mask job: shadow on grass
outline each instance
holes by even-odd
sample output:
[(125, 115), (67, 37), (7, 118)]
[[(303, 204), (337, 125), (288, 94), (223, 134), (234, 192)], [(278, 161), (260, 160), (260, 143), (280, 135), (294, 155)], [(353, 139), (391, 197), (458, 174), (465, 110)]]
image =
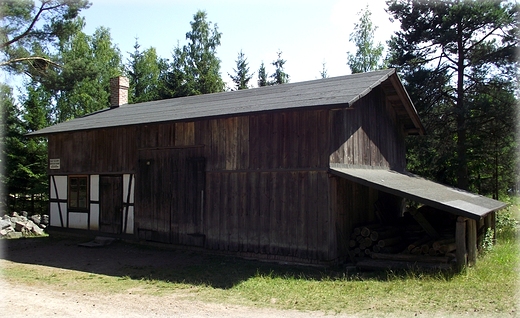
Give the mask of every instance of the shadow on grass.
[[(359, 272), (347, 269), (343, 266), (337, 267), (317, 267), (283, 264), (250, 260), (231, 256), (215, 255), (205, 252), (181, 250), (168, 247), (162, 248), (155, 246), (140, 245), (117, 241), (107, 246), (92, 248), (82, 247), (77, 244), (86, 243), (86, 239), (44, 237), (42, 238), (29, 238), (14, 240), (2, 240), (2, 258), (16, 263), (31, 264), (112, 276), (117, 277), (126, 277), (136, 280), (154, 280), (166, 282), (191, 284), (197, 286), (208, 286), (221, 289), (228, 289), (253, 277), (262, 276), (290, 278), (319, 281), (324, 280), (374, 280), (385, 281), (406, 278), (411, 272)], [(426, 275), (450, 280), (452, 273), (428, 273), (414, 272), (413, 275)]]

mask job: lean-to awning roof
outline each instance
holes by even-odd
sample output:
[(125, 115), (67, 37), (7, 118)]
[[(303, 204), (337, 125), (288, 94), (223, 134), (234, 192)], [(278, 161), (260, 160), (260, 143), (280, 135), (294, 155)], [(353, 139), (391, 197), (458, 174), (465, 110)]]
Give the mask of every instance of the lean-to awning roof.
[(367, 186), (411, 200), (445, 211), (461, 216), (478, 220), (491, 212), (504, 208), (506, 204), (502, 202), (430, 181), (413, 174), (380, 169), (358, 168), (351, 168), (339, 166), (331, 166), (331, 173), (357, 183)]

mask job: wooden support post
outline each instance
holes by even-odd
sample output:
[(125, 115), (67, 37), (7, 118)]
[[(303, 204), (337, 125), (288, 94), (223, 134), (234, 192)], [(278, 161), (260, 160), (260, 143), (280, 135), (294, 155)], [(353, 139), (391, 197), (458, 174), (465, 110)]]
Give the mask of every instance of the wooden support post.
[(467, 265), (466, 241), (466, 219), (462, 217), (458, 217), (456, 224), (456, 247), (457, 245), (456, 252), (457, 266), (459, 271), (466, 267)]
[[(488, 214), (484, 217), (484, 226), (486, 233), (489, 228), (493, 229), (491, 225), (491, 221), (492, 213), (490, 213)], [(494, 236), (493, 239), (494, 241)]]
[(476, 220), (471, 219), (467, 219), (466, 223), (467, 225), (467, 234), (466, 232), (467, 240), (468, 261), (468, 265), (471, 266), (475, 265), (477, 257), (477, 224)]
[(496, 211), (494, 211), (490, 213), (491, 215), (491, 222), (490, 220), (492, 231), (493, 229), (493, 242), (496, 243)]

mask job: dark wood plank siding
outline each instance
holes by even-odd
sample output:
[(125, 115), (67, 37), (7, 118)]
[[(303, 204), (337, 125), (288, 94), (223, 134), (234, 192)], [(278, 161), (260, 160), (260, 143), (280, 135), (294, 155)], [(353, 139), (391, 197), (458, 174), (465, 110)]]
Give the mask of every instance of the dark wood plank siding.
[(207, 190), (209, 194), (206, 203), (206, 214), (204, 227), (206, 231), (206, 247), (210, 249), (279, 255), (305, 259), (313, 259), (328, 260), (337, 256), (330, 249), (331, 245), (335, 246), (335, 236), (331, 234), (331, 221), (328, 216), (329, 186), (329, 177), (325, 171), (261, 172), (220, 172), (207, 172)]
[(107, 174), (118, 173), (120, 174), (135, 171), (137, 162), (136, 135), (136, 127), (122, 127), (120, 128), (115, 128), (50, 135), (48, 138), (48, 151), (49, 159), (60, 159), (60, 169), (54, 170), (48, 170), (49, 175), (60, 174)]
[(332, 110), (330, 119), (331, 137), (330, 162), (358, 166), (376, 166), (400, 170), (405, 168), (406, 163), (405, 158), (404, 132), (395, 112), (386, 101), (381, 89), (377, 88), (347, 109)]
[(50, 170), (50, 174), (69, 174), (84, 173), (105, 175), (135, 173), (136, 187), (135, 211), (136, 235), (143, 239), (189, 245), (202, 245), (209, 249), (324, 261), (333, 260), (346, 253), (344, 237), (354, 225), (373, 218), (373, 204), (378, 194), (366, 187), (328, 176), (329, 163), (341, 163), (353, 165), (369, 165), (396, 168), (404, 167), (404, 137), (396, 116), (380, 91), (377, 89), (348, 109), (328, 110), (305, 110), (254, 114), (247, 116), (207, 119), (190, 122), (162, 123), (51, 135), (49, 139), (49, 158), (61, 158), (61, 170)]
[(118, 234), (122, 232), (122, 228), (123, 192), (122, 188), (123, 184), (122, 176), (118, 175), (112, 176), (101, 176), (99, 180), (100, 207), (99, 226), (99, 231)]
[(142, 239), (169, 243), (191, 245), (202, 245), (198, 237), (202, 234), (202, 207), (203, 191), (205, 187), (205, 160), (201, 157), (202, 147), (189, 148), (143, 149), (139, 151), (139, 166), (136, 176), (135, 223), (138, 237)]
[(203, 143), (207, 158), (206, 215), (204, 224), (207, 248), (252, 253), (280, 255), (298, 258), (328, 260), (335, 257), (335, 234), (329, 206), (328, 149), (327, 136), (328, 110), (257, 114), (245, 117), (215, 119), (196, 124), (196, 139)]

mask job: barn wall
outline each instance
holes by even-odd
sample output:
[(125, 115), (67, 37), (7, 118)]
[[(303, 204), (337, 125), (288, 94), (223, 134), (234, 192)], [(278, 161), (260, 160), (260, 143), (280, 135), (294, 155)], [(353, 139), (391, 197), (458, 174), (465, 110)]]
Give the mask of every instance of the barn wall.
[(332, 142), (330, 156), (330, 162), (357, 166), (374, 166), (400, 170), (406, 167), (405, 151), (405, 134), (395, 112), (385, 98), (381, 89), (377, 88), (349, 108), (331, 111), (331, 138)]
[(119, 127), (117, 128), (112, 128), (57, 134), (48, 136), (48, 151), (49, 159), (60, 159), (60, 169), (48, 169), (49, 175), (60, 174), (100, 174), (123, 173), (135, 171), (137, 161), (136, 140), (136, 127)]
[(333, 228), (334, 224), (329, 209), (329, 178), (326, 172), (311, 172), (294, 171), (290, 172), (233, 172), (207, 173), (207, 188), (209, 194), (206, 203), (206, 216), (205, 221), (206, 247), (212, 249), (254, 253), (273, 254), (307, 259), (329, 260), (335, 258), (335, 238)]
[(286, 256), (306, 259), (329, 260), (336, 258), (334, 222), (331, 217), (329, 202), (328, 152), (327, 133), (328, 112), (324, 110), (260, 114), (251, 116), (211, 120), (207, 123), (201, 122), (197, 131), (206, 131), (199, 142), (205, 144), (207, 155), (206, 214), (204, 221), (207, 248), (213, 249)]
[(404, 139), (398, 128), (399, 124), (390, 108), (378, 94), (372, 93), (354, 105), (351, 109), (291, 111), (173, 123), (162, 123), (61, 134), (49, 136), (49, 158), (59, 158), (61, 162), (60, 170), (49, 170), (50, 174), (135, 175), (135, 204), (121, 203), (134, 213), (124, 217), (125, 222), (133, 217), (135, 227), (124, 227), (123, 232), (133, 233), (140, 239), (188, 245), (203, 246), (210, 249), (250, 253), (258, 253), (324, 261), (336, 259), (344, 251), (342, 238), (355, 223), (363, 222), (371, 216), (375, 194), (369, 189), (330, 177), (328, 173), (329, 162), (392, 167), (404, 166)]
[[(336, 257), (335, 223), (331, 218), (329, 202), (328, 149), (327, 136), (328, 110), (262, 114), (170, 124), (156, 124), (139, 127), (138, 139), (139, 165), (145, 165), (150, 161), (149, 166), (142, 169), (158, 169), (163, 176), (177, 173), (173, 167), (191, 158), (201, 157), (205, 159), (204, 195), (193, 192), (194, 202), (204, 201), (203, 216), (198, 216), (198, 209), (192, 210), (180, 205), (170, 191), (160, 192), (166, 187), (175, 187), (191, 193), (180, 176), (180, 185), (163, 185), (167, 179), (155, 180), (142, 180), (143, 189), (137, 187), (136, 218), (138, 232), (143, 239), (192, 245), (202, 244), (198, 234), (204, 233), (204, 246), (209, 249), (278, 255), (306, 259), (330, 260)], [(136, 176), (155, 176), (156, 173), (139, 173), (140, 167)], [(177, 215), (179, 220), (190, 219), (189, 222), (175, 223)], [(197, 215), (193, 223), (188, 215)]]

